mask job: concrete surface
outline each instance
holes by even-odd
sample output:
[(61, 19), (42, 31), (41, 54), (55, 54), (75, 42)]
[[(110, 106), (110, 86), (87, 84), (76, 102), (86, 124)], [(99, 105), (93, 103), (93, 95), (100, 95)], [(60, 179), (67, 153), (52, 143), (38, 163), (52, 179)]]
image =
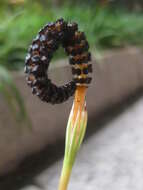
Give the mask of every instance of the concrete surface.
[[(93, 134), (83, 145), (77, 159), (72, 175), (69, 187), (69, 190), (77, 189), (88, 190), (139, 190), (143, 190), (143, 97), (138, 101), (136, 102), (122, 113), (116, 117), (110, 122), (106, 124), (106, 128), (104, 128), (97, 133)], [(57, 186), (62, 163), (62, 160), (61, 160), (40, 174), (36, 179), (41, 186), (46, 190), (55, 190)], [(22, 190), (30, 190), (28, 187)]]
[[(0, 97), (0, 168), (0, 175), (8, 172), (13, 169), (26, 157), (45, 148), (48, 145), (57, 143), (57, 141), (64, 139), (65, 132), (65, 128), (67, 123), (68, 116), (71, 108), (73, 98), (63, 104), (53, 106), (42, 102), (36, 97), (32, 95), (31, 90), (27, 85), (24, 75), (20, 73), (17, 73), (13, 75), (17, 85), (20, 91), (23, 96), (25, 101), (26, 107), (30, 116), (33, 126), (32, 132), (25, 127), (21, 128), (17, 126), (12, 117), (7, 105), (2, 97)], [(116, 104), (120, 104), (123, 100), (130, 96), (137, 91), (143, 88), (143, 54), (141, 49), (133, 48), (126, 49), (120, 50), (108, 53), (97, 63), (93, 60), (93, 80), (91, 85), (88, 90), (87, 95), (87, 106), (88, 112), (90, 116), (93, 119), (93, 123), (97, 119), (99, 114), (109, 108)], [(71, 80), (71, 68), (67, 66), (63, 67), (50, 71), (51, 77), (55, 82), (60, 83)], [(56, 65), (60, 65), (59, 61)], [(96, 127), (91, 125), (88, 127)]]
[[(136, 101), (130, 102), (126, 101), (117, 110), (113, 110), (110, 114), (108, 113), (98, 122), (95, 123), (95, 128), (99, 125), (96, 131), (88, 129), (86, 138), (77, 157), (76, 162), (74, 166), (68, 190), (75, 190), (77, 189), (88, 190), (142, 190), (143, 188), (143, 95), (138, 100), (136, 97)], [(28, 161), (26, 173), (21, 166), (18, 172), (5, 177), (1, 178), (0, 185), (0, 189), (7, 190), (53, 190), (57, 189), (60, 172), (62, 167), (62, 163), (63, 157), (54, 163), (49, 165), (44, 163), (44, 155), (42, 153), (37, 159), (37, 163), (32, 165), (32, 161)], [(38, 163), (41, 157), (42, 160), (39, 165), (43, 165), (41, 169), (33, 175), (29, 174), (36, 169), (34, 168), (39, 168)], [(60, 152), (60, 155), (63, 154), (63, 150), (57, 149), (53, 148), (53, 152)], [(89, 125), (94, 124), (89, 119)], [(34, 156), (33, 158), (32, 158), (34, 163)]]

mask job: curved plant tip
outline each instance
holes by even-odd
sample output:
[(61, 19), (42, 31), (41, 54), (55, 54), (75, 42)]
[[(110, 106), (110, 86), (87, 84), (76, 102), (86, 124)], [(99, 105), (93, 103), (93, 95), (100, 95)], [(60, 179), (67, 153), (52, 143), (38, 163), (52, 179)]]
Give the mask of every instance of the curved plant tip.
[(2, 94), (6, 101), (14, 117), (17, 122), (22, 124), (23, 123), (27, 124), (27, 126), (31, 128), (31, 122), (28, 116), (26, 109), (24, 105), (24, 101), (20, 93), (16, 87), (14, 83), (10, 74), (4, 67), (0, 66), (0, 93)]
[(83, 87), (78, 87), (81, 88), (77, 90), (75, 95), (75, 99), (72, 108), (69, 118), (67, 126), (66, 135), (65, 152), (63, 166), (61, 177), (59, 185), (59, 190), (67, 190), (67, 188), (69, 181), (70, 176), (72, 169), (76, 156), (84, 137), (86, 129), (87, 123), (87, 114), (85, 98), (85, 88)]

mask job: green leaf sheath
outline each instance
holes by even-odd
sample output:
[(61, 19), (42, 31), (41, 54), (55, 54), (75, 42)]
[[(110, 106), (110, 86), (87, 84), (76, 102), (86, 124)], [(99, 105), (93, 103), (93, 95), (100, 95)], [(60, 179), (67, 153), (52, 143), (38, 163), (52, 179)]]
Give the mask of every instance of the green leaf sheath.
[(76, 116), (75, 122), (73, 122), (73, 117), (74, 103), (73, 105), (70, 114), (67, 126), (66, 135), (65, 152), (63, 166), (59, 187), (59, 190), (66, 190), (68, 185), (68, 183), (72, 169), (76, 156), (84, 137), (86, 129), (87, 123), (87, 116), (86, 105), (83, 106), (83, 110), (81, 110), (79, 109)]

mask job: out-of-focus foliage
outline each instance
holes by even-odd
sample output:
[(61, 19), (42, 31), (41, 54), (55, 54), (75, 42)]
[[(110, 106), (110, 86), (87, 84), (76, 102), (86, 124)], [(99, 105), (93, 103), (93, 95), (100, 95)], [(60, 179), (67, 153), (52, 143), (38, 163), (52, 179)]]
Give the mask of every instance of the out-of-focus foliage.
[(143, 1), (141, 0), (114, 0), (110, 1), (112, 5), (119, 6), (121, 6), (129, 10), (130, 11), (134, 11), (132, 10), (137, 11), (142, 11), (143, 9)]
[[(97, 4), (92, 0), (85, 1), (82, 3), (78, 3), (81, 1), (70, 1), (70, 6), (67, 2), (69, 1), (59, 0), (55, 0), (51, 1), (43, 0), (39, 1), (39, 0), (32, 1), (32, 0), (27, 1), (19, 0), (9, 0), (5, 1), (3, 0), (0, 6), (0, 57), (1, 63), (5, 66), (10, 69), (18, 68), (24, 64), (24, 58), (26, 54), (29, 45), (41, 27), (49, 21), (53, 21), (60, 17), (62, 17), (70, 21), (74, 20), (74, 21), (78, 22), (80, 30), (86, 31), (85, 32), (92, 48), (98, 48), (100, 49), (126, 46), (127, 45), (142, 45), (143, 41), (143, 15), (138, 13), (130, 13), (120, 10), (111, 8)], [(60, 51), (61, 58), (64, 54)]]
[(30, 121), (25, 108), (23, 99), (22, 98), (13, 81), (10, 75), (10, 74), (4, 67), (0, 66), (0, 95), (3, 95), (4, 99), (6, 100), (7, 104), (9, 107), (12, 113), (16, 120), (16, 121), (21, 123), (25, 122), (29, 125), (27, 126), (31, 126)]

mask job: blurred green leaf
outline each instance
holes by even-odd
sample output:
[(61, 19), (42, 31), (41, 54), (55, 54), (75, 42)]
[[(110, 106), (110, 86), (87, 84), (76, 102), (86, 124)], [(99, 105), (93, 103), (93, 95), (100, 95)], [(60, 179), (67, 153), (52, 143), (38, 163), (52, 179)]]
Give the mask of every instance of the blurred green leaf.
[[(115, 48), (122, 47), (128, 45), (143, 45), (143, 14), (135, 13), (129, 13), (120, 9), (119, 10), (115, 10), (108, 7), (103, 8), (97, 5), (96, 3), (91, 6), (87, 5), (84, 3), (79, 6), (75, 6), (75, 2), (69, 6), (68, 3), (64, 3), (62, 1), (62, 6), (50, 6), (50, 1), (45, 1), (43, 0), (41, 4), (39, 1), (26, 1), (26, 3), (20, 6), (10, 7), (3, 9), (0, 7), (0, 59), (3, 65), (9, 69), (18, 69), (23, 67), (24, 59), (29, 45), (40, 29), (42, 27), (49, 21), (54, 21), (58, 18), (62, 17), (69, 21), (76, 21), (79, 25), (79, 30), (84, 31), (86, 35), (90, 45), (92, 49), (97, 49)], [(59, 58), (64, 57), (64, 52), (60, 50), (54, 57)]]
[(24, 101), (20, 93), (17, 89), (10, 75), (10, 74), (4, 67), (0, 66), (0, 92), (3, 96), (8, 104), (9, 107), (17, 122), (21, 123), (23, 122), (25, 122), (29, 125), (27, 126), (31, 126), (31, 124), (28, 116), (24, 105)]

